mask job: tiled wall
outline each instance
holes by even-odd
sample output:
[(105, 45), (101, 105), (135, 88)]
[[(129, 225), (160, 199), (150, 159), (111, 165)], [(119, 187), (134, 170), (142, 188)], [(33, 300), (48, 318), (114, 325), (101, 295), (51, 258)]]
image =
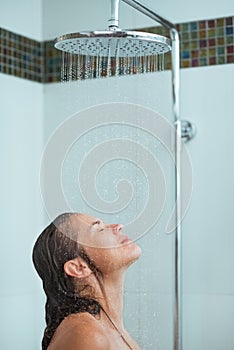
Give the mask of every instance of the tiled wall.
[[(43, 83), (57, 82), (61, 80), (61, 52), (57, 50), (53, 47), (53, 41), (39, 42), (22, 36), (0, 28), (0, 72), (6, 74), (12, 75), (26, 79)], [(181, 66), (182, 68), (234, 63), (234, 16), (230, 17), (209, 20), (204, 20), (178, 24), (176, 26), (180, 34), (181, 44)], [(169, 36), (168, 31), (161, 27), (142, 28), (140, 30)], [(170, 63), (171, 55), (167, 54), (165, 58), (165, 69), (170, 69)]]
[(45, 65), (44, 52), (44, 43), (39, 42), (31, 39), (11, 32), (4, 29), (0, 28), (0, 72), (3, 73), (16, 76), (22, 78), (39, 82), (43, 82), (44, 80)]
[[(205, 20), (194, 22), (184, 23), (176, 25), (177, 29), (180, 34), (181, 46), (181, 68), (203, 66), (221, 64), (234, 63), (234, 17), (228, 17), (226, 18), (221, 18), (210, 20)], [(161, 27), (161, 33), (164, 34), (165, 30)]]

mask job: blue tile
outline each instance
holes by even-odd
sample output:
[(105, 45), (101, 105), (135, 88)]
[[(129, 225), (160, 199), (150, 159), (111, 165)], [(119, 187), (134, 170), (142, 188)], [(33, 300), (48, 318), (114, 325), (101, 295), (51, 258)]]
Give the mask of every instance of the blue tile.
[(227, 27), (226, 30), (226, 35), (230, 35), (233, 34), (233, 27)]
[(190, 30), (194, 31), (197, 30), (197, 22), (191, 22), (190, 25)]
[(224, 47), (218, 47), (217, 49), (217, 53), (220, 55), (223, 55), (224, 53)]
[(182, 57), (183, 59), (187, 59), (190, 58), (190, 52), (188, 51), (183, 51), (182, 53)]

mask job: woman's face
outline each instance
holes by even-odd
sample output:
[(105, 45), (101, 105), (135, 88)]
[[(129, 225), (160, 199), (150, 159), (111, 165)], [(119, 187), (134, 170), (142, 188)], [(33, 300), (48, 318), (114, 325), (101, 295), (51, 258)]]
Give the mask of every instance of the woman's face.
[(129, 265), (139, 258), (141, 254), (141, 248), (126, 236), (123, 232), (121, 224), (106, 224), (101, 219), (85, 214), (73, 214), (71, 218), (70, 218), (72, 226), (72, 231), (77, 233), (78, 242), (82, 245), (87, 253), (94, 261), (97, 267), (103, 272), (107, 269), (117, 269)]

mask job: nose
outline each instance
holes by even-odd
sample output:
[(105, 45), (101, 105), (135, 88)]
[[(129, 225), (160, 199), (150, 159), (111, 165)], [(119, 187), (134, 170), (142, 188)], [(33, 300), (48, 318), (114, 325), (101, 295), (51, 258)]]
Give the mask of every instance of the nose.
[(120, 233), (123, 227), (123, 225), (119, 224), (111, 224), (110, 227), (113, 231), (116, 235), (117, 234)]

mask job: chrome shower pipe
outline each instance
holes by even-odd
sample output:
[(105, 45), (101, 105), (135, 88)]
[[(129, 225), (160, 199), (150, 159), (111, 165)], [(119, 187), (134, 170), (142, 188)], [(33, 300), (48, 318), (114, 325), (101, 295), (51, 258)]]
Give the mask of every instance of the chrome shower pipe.
[[(182, 219), (181, 214), (181, 201), (176, 199), (181, 198), (181, 145), (182, 139), (180, 113), (180, 100), (179, 96), (180, 90), (180, 44), (178, 31), (176, 29), (174, 24), (160, 16), (137, 0), (122, 0), (122, 1), (159, 23), (170, 31), (170, 35), (172, 43), (172, 88), (173, 108), (175, 131), (175, 166), (175, 194), (176, 206), (175, 210), (176, 222), (174, 248), (174, 263), (175, 267), (174, 274), (174, 350), (182, 350), (182, 232), (181, 223)], [(111, 19), (112, 27), (118, 28), (118, 16), (119, 0), (111, 0)]]
[(113, 29), (117, 29), (119, 24), (119, 0), (111, 0), (111, 16), (109, 20), (109, 28), (113, 30)]

